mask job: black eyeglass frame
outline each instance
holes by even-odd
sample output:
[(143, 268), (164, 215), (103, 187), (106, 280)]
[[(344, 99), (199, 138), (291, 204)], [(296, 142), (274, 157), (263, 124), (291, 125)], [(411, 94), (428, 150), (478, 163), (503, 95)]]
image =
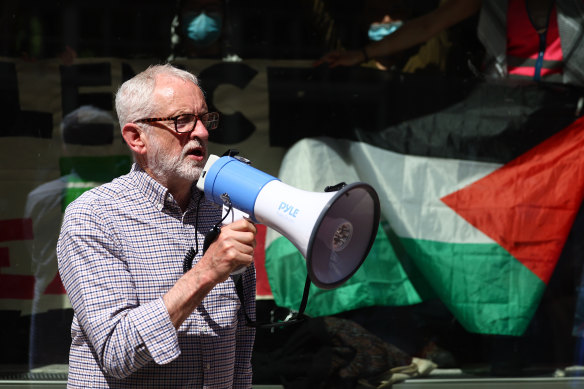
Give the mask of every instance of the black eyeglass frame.
[[(167, 121), (174, 121), (174, 129), (176, 133), (183, 134), (192, 132), (195, 128), (198, 120), (201, 120), (203, 124), (208, 131), (216, 129), (218, 126), (220, 116), (218, 112), (208, 112), (202, 115), (192, 114), (183, 114), (172, 117), (154, 118), (146, 118), (135, 120), (134, 123), (147, 123)], [(195, 118), (193, 125), (191, 129), (187, 131), (179, 131), (178, 126), (178, 122), (179, 118), (186, 116), (193, 117)]]

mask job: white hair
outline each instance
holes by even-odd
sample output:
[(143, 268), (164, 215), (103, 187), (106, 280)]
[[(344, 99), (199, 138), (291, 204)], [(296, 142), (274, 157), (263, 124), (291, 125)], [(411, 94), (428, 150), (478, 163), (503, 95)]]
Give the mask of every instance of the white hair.
[(168, 64), (161, 65), (152, 65), (142, 72), (122, 84), (116, 93), (115, 100), (116, 110), (121, 130), (124, 125), (149, 116), (154, 112), (156, 112), (157, 108), (152, 98), (155, 87), (157, 76), (164, 75), (175, 77), (199, 86), (199, 81), (197, 77), (191, 73)]

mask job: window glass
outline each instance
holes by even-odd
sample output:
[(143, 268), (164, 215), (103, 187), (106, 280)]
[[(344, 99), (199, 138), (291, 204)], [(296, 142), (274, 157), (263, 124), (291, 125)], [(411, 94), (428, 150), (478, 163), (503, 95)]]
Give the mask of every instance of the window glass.
[[(441, 1), (394, 1), (389, 11), (383, 1), (341, 2), (326, 0), (227, 0), (185, 4), (158, 0), (113, 2), (29, 1), (5, 0), (0, 33), (0, 183), (0, 380), (66, 380), (73, 312), (58, 272), (56, 246), (65, 207), (85, 192), (129, 172), (133, 159), (120, 134), (113, 97), (121, 83), (153, 64), (168, 61), (199, 76), (210, 112), (220, 112), (219, 128), (210, 134), (209, 152), (218, 155), (234, 148), (256, 168), (297, 189), (316, 193), (339, 183), (365, 182), (375, 188), (381, 206), (367, 258), (350, 279), (338, 288), (326, 289), (311, 285), (304, 323), (280, 329), (257, 330), (253, 361), (255, 384), (309, 387), (325, 382), (332, 388), (366, 379), (370, 385), (407, 379), (484, 380), (509, 377), (548, 380), (551, 384), (579, 382), (583, 360), (584, 297), (582, 287), (584, 160), (582, 156), (582, 87), (561, 82), (539, 83), (486, 77), (487, 52), (478, 39), (478, 14), (398, 54), (333, 68), (315, 62), (333, 49), (360, 52), (369, 42), (368, 29), (386, 10), (407, 22), (435, 9)], [(258, 319), (283, 320), (290, 310), (299, 310), (308, 269), (313, 264), (291, 240), (260, 223), (256, 251)], [(217, 29), (198, 33), (189, 22), (204, 11), (217, 23)]]

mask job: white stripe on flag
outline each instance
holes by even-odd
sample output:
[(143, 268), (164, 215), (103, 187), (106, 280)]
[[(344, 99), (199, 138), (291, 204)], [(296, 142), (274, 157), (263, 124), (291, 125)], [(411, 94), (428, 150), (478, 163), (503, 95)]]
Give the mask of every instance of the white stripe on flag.
[[(377, 190), (381, 203), (382, 213), (398, 236), (417, 239), (455, 243), (494, 243), (491, 239), (468, 223), (439, 199), (480, 179), (499, 168), (500, 164), (438, 158), (407, 156), (369, 145), (365, 143), (327, 138), (305, 139), (298, 142), (286, 153), (281, 166), (279, 178), (286, 184), (309, 191), (322, 191), (326, 185), (330, 185), (343, 181), (347, 183), (358, 181), (367, 182)], [(279, 235), (272, 231), (268, 231), (266, 246)]]
[(67, 188), (74, 189), (86, 189), (84, 188), (91, 189), (98, 186), (99, 186), (103, 184), (102, 182), (96, 182), (88, 181), (84, 182), (68, 181), (67, 184)]

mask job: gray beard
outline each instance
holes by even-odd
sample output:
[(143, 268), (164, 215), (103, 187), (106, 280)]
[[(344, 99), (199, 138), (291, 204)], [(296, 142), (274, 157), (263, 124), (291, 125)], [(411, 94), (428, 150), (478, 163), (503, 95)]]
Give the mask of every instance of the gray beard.
[(171, 156), (165, 153), (160, 147), (157, 141), (151, 144), (151, 151), (148, 155), (148, 165), (154, 175), (158, 177), (175, 177), (193, 182), (197, 180), (200, 176), (204, 166), (203, 163), (196, 162), (186, 159), (186, 154), (187, 146), (184, 147), (180, 155), (176, 156)]

